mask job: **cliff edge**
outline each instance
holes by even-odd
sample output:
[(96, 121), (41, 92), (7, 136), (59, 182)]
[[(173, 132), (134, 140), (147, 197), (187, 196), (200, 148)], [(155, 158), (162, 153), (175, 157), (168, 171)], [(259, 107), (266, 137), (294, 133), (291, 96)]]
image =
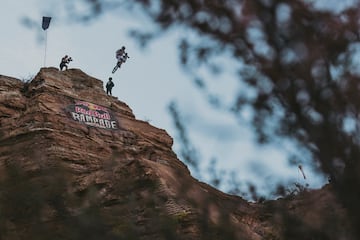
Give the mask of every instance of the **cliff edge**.
[(60, 71), (56, 68), (42, 68), (31, 82), (23, 82), (15, 78), (0, 76), (0, 239), (188, 239), (249, 239), (253, 240), (274, 239), (344, 239), (350, 239), (345, 212), (337, 203), (330, 186), (311, 192), (305, 192), (292, 198), (258, 203), (251, 203), (237, 196), (225, 194), (193, 178), (186, 167), (172, 150), (173, 139), (164, 131), (136, 118), (129, 106), (104, 92), (103, 82), (88, 75), (78, 69)]

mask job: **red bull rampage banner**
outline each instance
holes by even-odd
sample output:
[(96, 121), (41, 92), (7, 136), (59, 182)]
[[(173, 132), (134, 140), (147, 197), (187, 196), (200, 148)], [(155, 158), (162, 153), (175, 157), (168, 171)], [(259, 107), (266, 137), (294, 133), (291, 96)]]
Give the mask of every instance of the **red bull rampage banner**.
[(67, 111), (72, 118), (74, 120), (80, 123), (95, 127), (112, 130), (118, 129), (118, 125), (116, 120), (109, 109), (92, 103), (81, 101), (76, 101), (75, 104), (70, 105), (67, 107)]

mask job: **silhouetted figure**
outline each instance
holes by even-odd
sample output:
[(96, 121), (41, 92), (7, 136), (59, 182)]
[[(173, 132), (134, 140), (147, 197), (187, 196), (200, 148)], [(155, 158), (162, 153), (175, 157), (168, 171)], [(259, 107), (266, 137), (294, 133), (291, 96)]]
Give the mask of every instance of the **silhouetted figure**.
[(114, 84), (111, 77), (110, 77), (106, 85), (106, 92), (108, 95), (112, 95), (112, 89), (114, 86)]
[(65, 66), (65, 70), (69, 69), (68, 68), (67, 64), (72, 61), (72, 58), (67, 55), (66, 55), (61, 59), (60, 68), (61, 72)]

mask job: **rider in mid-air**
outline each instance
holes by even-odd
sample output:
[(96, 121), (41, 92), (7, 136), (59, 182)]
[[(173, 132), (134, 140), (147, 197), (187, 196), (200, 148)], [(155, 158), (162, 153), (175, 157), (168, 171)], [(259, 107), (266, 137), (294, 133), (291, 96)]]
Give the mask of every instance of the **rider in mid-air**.
[(117, 50), (116, 53), (116, 58), (118, 61), (119, 63), (122, 59), (122, 57), (125, 53), (125, 46), (122, 46), (121, 49)]
[(129, 59), (130, 57), (128, 55), (125, 51), (125, 47), (123, 46), (122, 48), (116, 51), (116, 55), (117, 63), (114, 69), (113, 68), (113, 73), (118, 69), (116, 68), (120, 68), (122, 63), (125, 63), (128, 57)]

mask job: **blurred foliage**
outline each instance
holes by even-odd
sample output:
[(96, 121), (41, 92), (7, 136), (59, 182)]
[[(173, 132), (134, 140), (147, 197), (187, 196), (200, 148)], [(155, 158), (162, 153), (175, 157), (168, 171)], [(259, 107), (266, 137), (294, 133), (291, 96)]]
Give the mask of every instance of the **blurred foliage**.
[(311, 160), (320, 166), (320, 170), (329, 176), (343, 205), (348, 209), (355, 225), (360, 219), (360, 208), (358, 204), (360, 197), (359, 131), (358, 118), (360, 104), (359, 89), (359, 74), (356, 59), (359, 55), (359, 20), (358, 1), (354, 1), (354, 5), (339, 12), (322, 10), (314, 7), (310, 2), (298, 0), (278, 0), (268, 1), (262, 0), (240, 1), (229, 0), (215, 1), (187, 0), (183, 1), (135, 1), (142, 5), (145, 13), (164, 31), (180, 25), (188, 27), (205, 40), (194, 43), (185, 36), (180, 45), (180, 57), (184, 66), (191, 69), (208, 63), (211, 58), (225, 52), (239, 63), (239, 82), (245, 83), (255, 94), (250, 96), (244, 95), (235, 96), (231, 111), (239, 118), (244, 108), (249, 105), (254, 112), (252, 122), (260, 143), (266, 143), (278, 136), (294, 141), (299, 147), (307, 150), (311, 155)]
[[(147, 0), (121, 1), (82, 1), (89, 6), (90, 16), (99, 16), (106, 11), (105, 6), (117, 3), (129, 10), (140, 8), (158, 28), (153, 33), (137, 31), (133, 36), (142, 36), (141, 41), (152, 40), (154, 35), (179, 27), (185, 27), (198, 35), (202, 41), (193, 42), (186, 35), (179, 44), (181, 64), (192, 73), (200, 66), (208, 66), (211, 71), (220, 71), (209, 61), (218, 55), (226, 54), (238, 64), (238, 82), (247, 86), (246, 90), (255, 94), (241, 94), (234, 96), (233, 104), (228, 109), (239, 119), (245, 108), (250, 106), (253, 111), (252, 121), (259, 143), (271, 142), (276, 136), (295, 142), (299, 148), (304, 149), (309, 153), (314, 164), (319, 166), (320, 171), (328, 176), (342, 205), (347, 209), (355, 229), (359, 229), (360, 215), (360, 153), (359, 142), (360, 130), (358, 119), (360, 105), (358, 60), (360, 51), (359, 30), (359, 1), (353, 0), (352, 4), (342, 10), (337, 7), (322, 9), (315, 7), (316, 1), (294, 0), (214, 0), (210, 1), (196, 0), (161, 0), (153, 1)], [(184, 143), (184, 153), (192, 163), (193, 149), (182, 132), (180, 136)], [(195, 76), (197, 85), (206, 91), (206, 80)], [(180, 131), (182, 130), (171, 107), (170, 107)]]
[[(189, 210), (172, 214), (165, 210), (170, 207), (165, 203), (184, 201), (184, 199), (167, 199), (170, 195), (162, 194), (159, 188), (159, 181), (157, 177), (147, 179), (142, 172), (144, 169), (136, 163), (126, 167), (120, 166), (120, 172), (109, 170), (111, 181), (110, 185), (91, 183), (86, 186), (80, 186), (76, 179), (79, 175), (74, 175), (73, 170), (59, 165), (44, 168), (40, 170), (30, 171), (21, 167), (19, 162), (11, 161), (14, 163), (4, 165), (0, 181), (0, 239), (12, 240), (19, 239), (39, 240), (58, 239), (76, 240), (81, 239), (127, 240), (148, 239), (171, 240), (184, 240), (196, 236), (200, 239), (217, 239), (221, 236), (225, 236), (229, 240), (236, 239), (233, 228), (229, 228), (230, 224), (228, 214), (223, 213), (222, 222), (215, 224), (209, 221), (210, 212), (208, 211), (207, 204), (212, 204), (215, 199), (208, 199), (208, 203), (203, 206), (196, 206), (194, 213)], [(190, 186), (183, 183), (183, 196), (185, 196)], [(109, 191), (112, 199), (104, 198), (104, 191)], [(174, 204), (175, 210), (180, 205)], [(137, 172), (140, 177), (134, 178)]]
[[(48, 169), (46, 171), (35, 174), (30, 172), (26, 172), (19, 167), (12, 165), (8, 165), (3, 173), (0, 183), (0, 239), (62, 239), (115, 239), (110, 230), (110, 226), (105, 224), (100, 214), (96, 199), (92, 196), (88, 196), (81, 198), (77, 197), (69, 191), (69, 187), (70, 181), (69, 176), (64, 169), (60, 168)], [(92, 201), (92, 203), (86, 207), (81, 207), (85, 201)], [(76, 207), (78, 211), (76, 215), (73, 211)]]

